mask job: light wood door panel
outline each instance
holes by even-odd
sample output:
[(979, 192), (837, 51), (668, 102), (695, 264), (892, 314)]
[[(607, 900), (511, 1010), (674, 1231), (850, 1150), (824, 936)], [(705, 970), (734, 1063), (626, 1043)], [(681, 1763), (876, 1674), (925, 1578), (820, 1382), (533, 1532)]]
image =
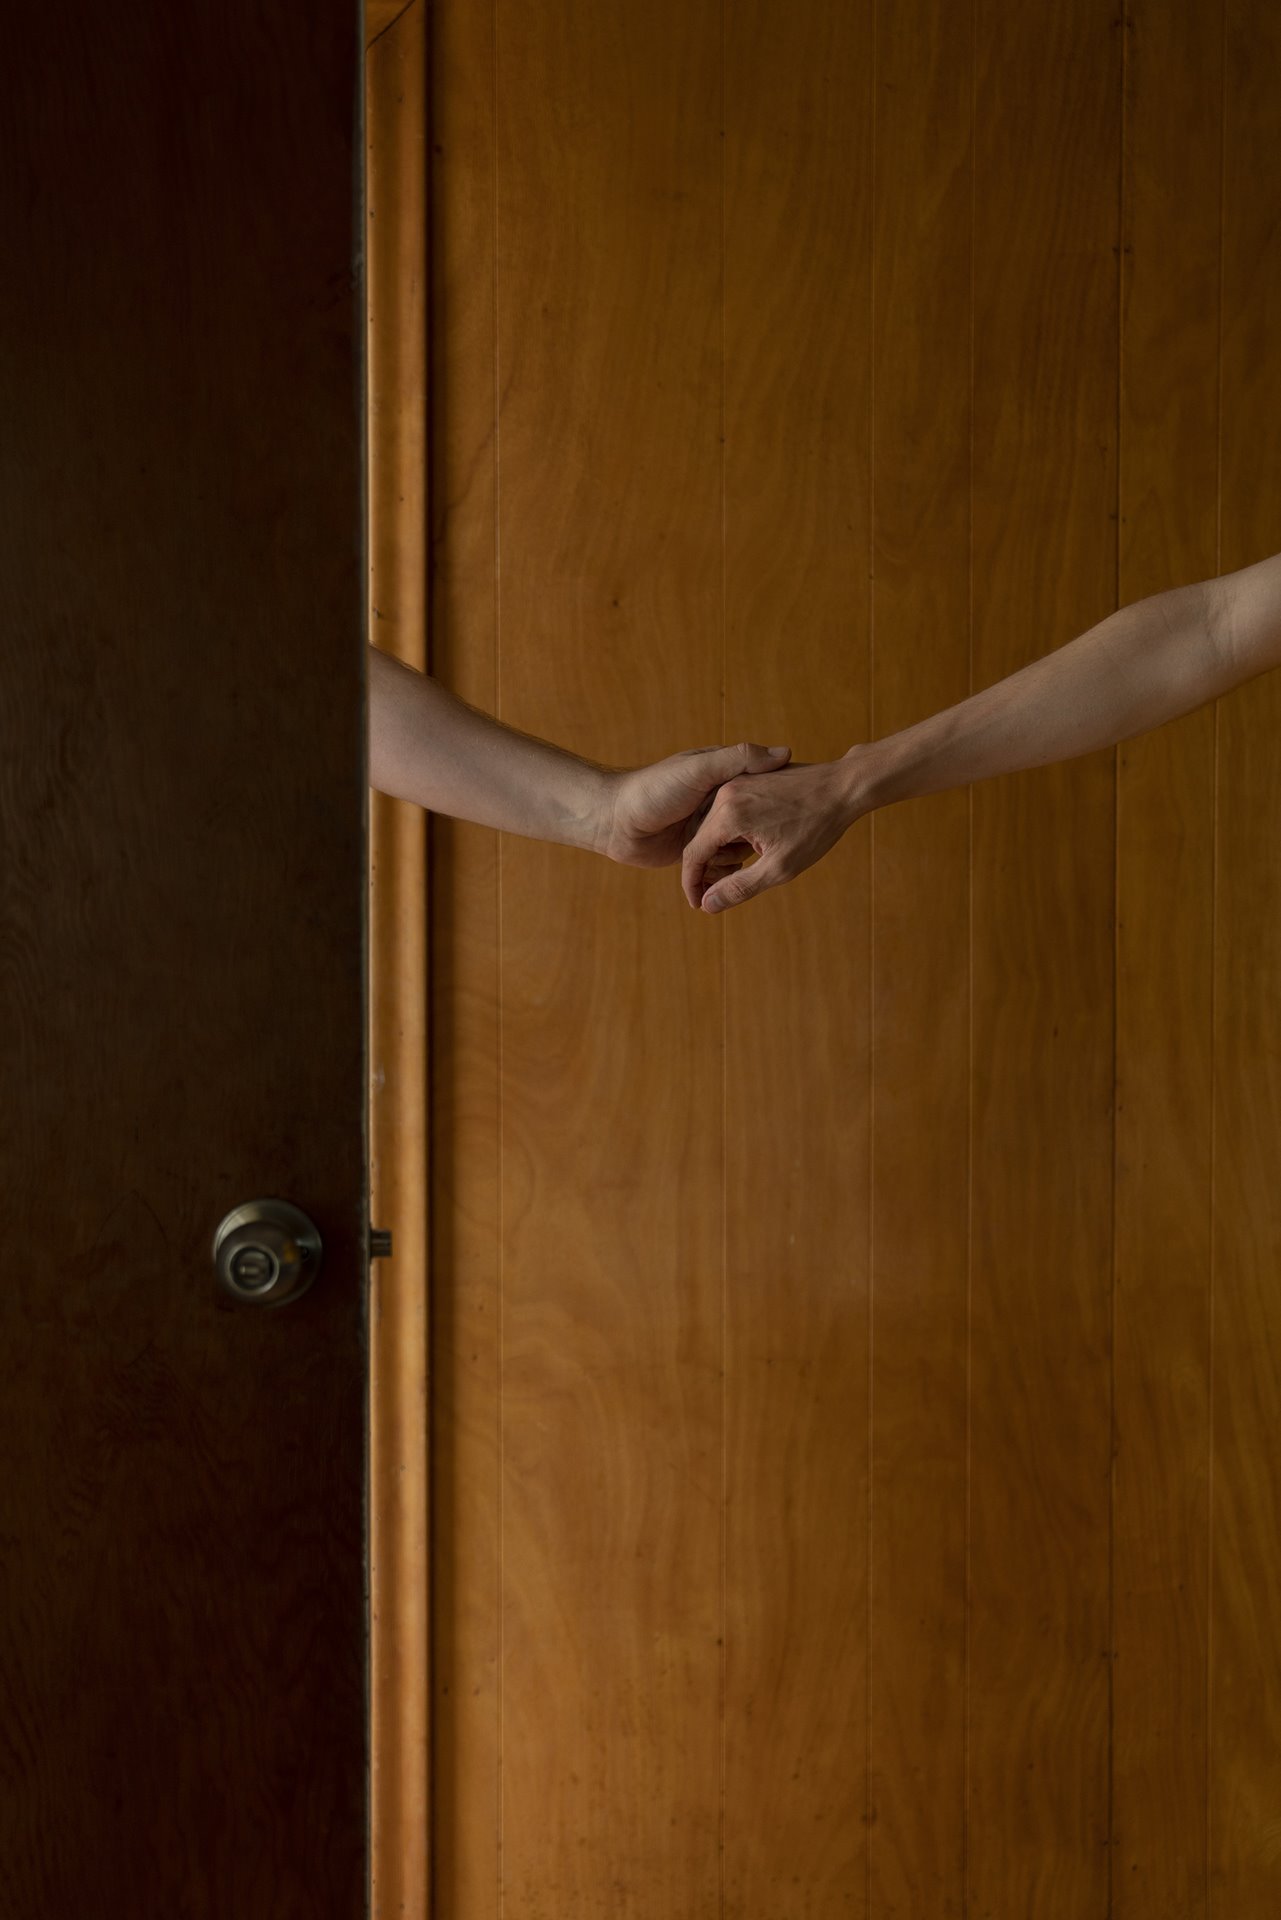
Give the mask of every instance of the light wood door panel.
[[(1281, 1628), (1270, 1598), (1281, 1583), (1281, 1476), (1276, 1438), (1281, 1420), (1281, 1187), (1277, 1175), (1281, 1096), (1281, 677), (1275, 674), (1221, 702), (1217, 802), (1217, 892), (1215, 917), (1213, 1279), (1210, 1351), (1213, 1450), (1210, 1498), (1211, 1589), (1209, 1600), (1209, 1912), (1258, 1920), (1275, 1910), (1281, 1883), (1281, 1712), (1275, 1680), (1281, 1655)], [(1281, 59), (1281, 25), (1273, 8), (1255, 3), (1235, 5), (1227, 12), (1224, 55), (1220, 483), (1222, 565), (1235, 568), (1276, 547), (1281, 514), (1281, 463), (1275, 437), (1260, 429), (1281, 405), (1281, 365), (1275, 324), (1281, 296), (1281, 187), (1266, 154), (1277, 147), (1277, 94), (1269, 79)]]
[[(721, 1211), (722, 998), (719, 948), (692, 915), (671, 912), (667, 875), (638, 876), (565, 849), (508, 842), (501, 857), (501, 1613), (503, 1875), (509, 1903), (521, 1911), (703, 1912), (717, 1899), (719, 1752)], [(502, 717), (614, 763), (720, 730), (717, 655), (688, 643), (719, 620), (718, 292), (720, 23), (705, 9), (657, 0), (646, 8), (500, 5), (496, 180), (499, 591), (497, 643)], [(564, 1792), (547, 1796), (549, 1741)]]
[[(868, 1417), (870, 1108), (869, 837), (863, 826), (800, 893), (764, 898), (753, 918), (699, 926), (724, 952), (724, 1448), (723, 1897), (728, 1912), (856, 1911), (867, 1884)], [(796, 743), (798, 758), (827, 757), (869, 732), (871, 607), (869, 602), (873, 7), (781, 8), (766, 3), (728, 13), (725, 52), (724, 502), (724, 737)]]
[[(876, 815), (871, 822), (872, 1154), (870, 1224), (872, 1372), (869, 1669), (869, 1910), (949, 1916), (965, 1912), (967, 1687), (967, 1505), (971, 980), (970, 849), (972, 796), (962, 790)], [(881, 0), (876, 19), (876, 111), (871, 733), (876, 738), (970, 692), (974, 25), (967, 10)]]
[[(1273, 1465), (1271, 973), (1274, 688), (1268, 681), (1146, 742), (877, 816), (795, 886), (710, 924), (688, 913), (674, 881), (438, 821), (432, 835), (432, 1887), (438, 1912), (674, 1916), (1263, 1916), (1281, 1897), (1270, 1671), (1281, 1648), (1263, 1593), (1280, 1527)], [(1262, 80), (1272, 26), (1254, 4), (1020, 9), (1003, 1), (636, 7), (557, 0), (487, 11), (447, 1), (432, 23), (432, 665), (468, 699), (600, 759), (627, 762), (720, 738), (784, 739), (809, 760), (904, 724), (1064, 642), (1124, 600), (1260, 556), (1276, 544), (1272, 473), (1253, 431), (1275, 398), (1278, 186), (1263, 157), (1281, 111)]]
[[(435, 820), (430, 841), (431, 1097), (431, 1458), (432, 1736), (437, 1759), (430, 1824), (433, 1912), (498, 1920), (502, 1867), (499, 1585), (502, 1527), (500, 1484), (502, 958), (498, 835), (483, 827)], [(495, 18), (492, 8), (435, 8), (431, 41), (432, 270), (429, 345), (431, 374), (430, 651), (432, 667), (459, 695), (491, 713), (499, 710), (497, 531), (495, 164)]]
[[(1213, 966), (1215, 896), (1216, 714), (1212, 706), (1119, 749), (1117, 803), (1117, 998), (1113, 1650), (1114, 1658), (1112, 1899), (1118, 1920), (1172, 1912), (1202, 1920), (1207, 1911), (1207, 1689), (1209, 1528)], [(1118, 595), (1123, 602), (1218, 571), (1219, 298), (1222, 111), (1222, 16), (1216, 7), (1131, 8), (1124, 136)]]
[[(1113, 1033), (1114, 757), (1111, 753), (976, 788), (973, 799), (970, 1570), (969, 1900), (977, 1913), (1102, 1913), (1106, 1901), (1108, 1824), (1110, 1360)], [(1115, 603), (1116, 374), (1120, 44), (1109, 5), (1077, 0), (1045, 16), (1000, 0), (982, 0), (976, 15), (974, 209), (973, 680), (984, 687), (1104, 616)]]
[[(370, 1287), (370, 1562), (371, 1920), (413, 1920), (427, 1911), (429, 1864), (422, 1809), (430, 1803), (429, 1538), (429, 1308), (426, 851), (429, 825), (420, 807), (374, 792), (370, 801), (370, 1168), (373, 1217), (392, 1237), (392, 1253), (374, 1263)], [(426, 160), (427, 14), (425, 0), (412, 0), (387, 21), (378, 7), (367, 6), (365, 71), (369, 578), (369, 632), (378, 648), (421, 670), (427, 652), (427, 164)]]

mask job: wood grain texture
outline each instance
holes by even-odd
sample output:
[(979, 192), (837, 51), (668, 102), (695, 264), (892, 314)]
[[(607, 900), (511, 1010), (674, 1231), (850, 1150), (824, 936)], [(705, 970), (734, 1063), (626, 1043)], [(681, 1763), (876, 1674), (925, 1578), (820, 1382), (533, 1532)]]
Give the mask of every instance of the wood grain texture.
[[(569, 849), (509, 841), (502, 848), (502, 1846), (506, 1907), (529, 1917), (714, 1915), (718, 1908), (721, 1350), (721, 970), (714, 935), (673, 896), (673, 875), (621, 870)], [(616, 0), (552, 0), (538, 9), (501, 4), (496, 57), (500, 596), (498, 645), (502, 718), (621, 765), (715, 739), (720, 719), (718, 659), (705, 643), (719, 620), (719, 17), (711, 8), (661, 0), (641, 10)]]
[[(1272, 1585), (1275, 1541), (1271, 1027), (1272, 698), (1268, 682), (1223, 707), (1217, 934), (1211, 712), (1123, 750), (883, 814), (797, 885), (709, 927), (681, 907), (672, 877), (599, 870), (582, 856), (441, 824), (433, 830), (436, 1902), (452, 1915), (829, 1915), (1248, 1920), (1276, 1907)], [(1215, 568), (1221, 7), (1026, 10), (994, 0), (637, 10), (556, 0), (493, 14), (449, 0), (435, 11), (433, 660), (450, 685), (512, 721), (620, 763), (720, 737), (784, 738), (811, 760), (903, 724), (1071, 638), (1118, 603)], [(1274, 191), (1263, 153), (1277, 126), (1257, 10), (1230, 16), (1225, 279), (1223, 565), (1268, 551), (1276, 494), (1255, 430), (1276, 408)]]
[[(498, 835), (487, 828), (436, 818), (431, 827), (431, 1134), (433, 1638), (433, 1914), (496, 1920), (501, 1902), (500, 1489), (501, 1179), (501, 975)], [(494, 13), (490, 8), (450, 5), (434, 8), (431, 56), (431, 666), (446, 686), (484, 711), (497, 711), (497, 513)]]
[[(980, 786), (973, 792), (973, 1191), (969, 1903), (974, 1915), (1077, 1916), (1105, 1911), (1108, 1871), (1109, 1550), (1114, 808), (1113, 754)], [(1100, 619), (1115, 605), (1116, 379), (1120, 36), (1111, 6), (1080, 0), (1047, 14), (987, 0), (979, 7), (975, 119), (974, 682), (985, 686)]]
[[(871, 824), (873, 928), (873, 1398), (871, 1436), (870, 1634), (872, 1807), (868, 1913), (946, 1920), (965, 1911), (970, 993), (970, 796), (962, 790), (875, 815)], [(872, 736), (881, 736), (965, 697), (970, 690), (970, 550), (973, 9), (939, 0), (882, 0), (877, 12), (876, 77), (872, 676)]]
[[(1281, 1189), (1276, 1174), (1281, 1127), (1281, 676), (1273, 674), (1221, 702), (1219, 743), (1218, 888), (1215, 948), (1215, 1216), (1214, 1221), (1212, 1550), (1209, 1804), (1210, 1914), (1219, 1920), (1265, 1920), (1281, 1900), (1281, 1713), (1276, 1682), (1281, 1643), (1275, 1595), (1281, 1588), (1281, 1479), (1276, 1452), (1281, 1420), (1281, 1294)], [(1230, 570), (1276, 551), (1281, 520), (1281, 453), (1268, 424), (1281, 408), (1281, 358), (1276, 341), (1281, 299), (1281, 188), (1276, 169), (1281, 22), (1272, 7), (1232, 0), (1226, 19), (1221, 452), (1222, 566)]]
[[(370, 1379), (371, 1799), (371, 1896), (373, 1920), (426, 1920), (429, 1898), (429, 1643), (428, 1250), (426, 817), (420, 808), (377, 792), (371, 796), (370, 848), (371, 1203), (374, 1221), (393, 1234), (393, 1254), (371, 1268)], [(420, 670), (426, 663), (427, 535), (427, 316), (426, 2), (413, 0), (366, 53), (366, 183), (370, 564), (370, 631), (377, 646)]]
[[(15, 1920), (82, 1914), (346, 1920), (364, 1906), (366, 1871), (365, 1599), (366, 1185), (364, 561), (357, 234), (353, 230), (359, 35), (345, 4), (298, 17), (276, 4), (169, 7), (143, 0), (104, 30), (97, 10), (76, 4), (27, 19), (0, 120), (5, 275), (0, 277), (4, 670), (0, 677), (0, 1049), (7, 1110), (0, 1136), (4, 1383), (0, 1417), (0, 1908)], [(305, 1208), (322, 1232), (325, 1262), (313, 1289), (283, 1312), (244, 1309), (219, 1291), (211, 1262), (214, 1227), (238, 1203), (279, 1194)]]
[[(1118, 772), (1114, 1627), (1112, 1911), (1118, 1920), (1206, 1914), (1207, 1636), (1215, 720), (1212, 706), (1120, 748)], [(1121, 354), (1119, 599), (1124, 603), (1216, 572), (1220, 220), (1221, 12), (1214, 4), (1155, 8), (1143, 2), (1127, 9)]]
[(364, 37), (367, 51), (401, 19), (419, 0), (364, 0), (363, 11)]
[[(723, 922), (726, 981), (725, 1128), (725, 1723), (724, 1896), (726, 1913), (747, 1917), (861, 1913), (866, 1897), (870, 992), (867, 828), (797, 886)], [(726, 737), (791, 742), (799, 759), (826, 758), (867, 733), (869, 677), (872, 6), (833, 8), (816, 4), (736, 6), (728, 15), (725, 53), (724, 526)]]

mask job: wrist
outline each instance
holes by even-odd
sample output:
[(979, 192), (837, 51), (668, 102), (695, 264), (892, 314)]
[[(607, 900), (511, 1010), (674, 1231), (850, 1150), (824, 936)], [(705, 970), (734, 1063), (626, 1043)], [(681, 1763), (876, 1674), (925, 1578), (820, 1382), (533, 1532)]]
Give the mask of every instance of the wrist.
[(834, 764), (836, 784), (847, 827), (862, 816), (905, 796), (903, 785), (904, 771), (902, 760), (891, 739), (856, 745)]
[(614, 858), (613, 845), (617, 809), (624, 776), (621, 771), (584, 762), (581, 778), (581, 810), (578, 816), (573, 844), (608, 858)]

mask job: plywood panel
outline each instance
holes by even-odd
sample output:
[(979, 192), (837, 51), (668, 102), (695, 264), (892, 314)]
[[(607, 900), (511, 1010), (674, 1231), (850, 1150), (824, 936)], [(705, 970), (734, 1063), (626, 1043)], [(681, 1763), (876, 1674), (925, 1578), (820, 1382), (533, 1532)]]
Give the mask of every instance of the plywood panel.
[[(1281, 1714), (1276, 1686), (1281, 1640), (1275, 1596), (1281, 1589), (1281, 1477), (1277, 1456), (1281, 1395), (1276, 1358), (1281, 1349), (1281, 1185), (1277, 1178), (1281, 1113), (1281, 676), (1273, 674), (1220, 703), (1218, 890), (1215, 953), (1215, 1156), (1212, 1545), (1209, 1809), (1210, 1913), (1221, 1920), (1265, 1920), (1281, 1899)], [(1281, 189), (1275, 165), (1281, 22), (1272, 6), (1235, 0), (1228, 12), (1226, 52), (1222, 378), (1222, 564), (1228, 570), (1275, 552), (1281, 520), (1281, 463), (1276, 436), (1259, 429), (1281, 410), (1281, 356), (1277, 349), (1277, 316), (1281, 308)]]
[(410, 7), (416, 4), (416, 0), (364, 0), (363, 22), (366, 48), (370, 49), (376, 41), (388, 31)]
[[(961, 790), (876, 815), (872, 823), (874, 1062), (872, 1225), (873, 1343), (870, 1720), (871, 1794), (869, 1912), (941, 1919), (964, 1912), (970, 1007), (969, 930), (970, 795)], [(876, 87), (872, 667), (872, 733), (879, 738), (966, 696), (970, 677), (971, 254), (973, 10), (941, 0), (882, 0), (877, 10)]]
[[(426, 819), (420, 807), (375, 793), (370, 806), (371, 1205), (374, 1221), (393, 1235), (393, 1256), (372, 1265), (370, 1331), (371, 1844), (373, 1919), (424, 1920), (428, 1911), (429, 1835), (428, 1513), (427, 1013)], [(380, 648), (420, 669), (426, 659), (426, 3), (415, 0), (369, 50), (366, 60), (366, 217), (369, 423), (370, 630)]]
[[(433, 1912), (470, 1920), (495, 1920), (500, 1910), (501, 1763), (499, 1386), (500, 1378), (500, 968), (497, 834), (485, 828), (436, 818), (431, 833), (432, 1510), (433, 1824)], [(496, 258), (494, 248), (494, 10), (447, 4), (434, 9), (431, 51), (431, 666), (443, 684), (487, 713), (498, 706), (497, 626)]]
[[(684, 908), (674, 874), (628, 872), (571, 849), (505, 843), (501, 869), (502, 1039), (502, 1848), (506, 1906), (522, 1914), (711, 1915), (718, 1911), (721, 1366), (721, 978), (714, 932)], [(719, 454), (720, 12), (662, 0), (643, 9), (588, 0), (550, 0), (538, 8), (500, 4), (496, 63), (500, 593), (498, 645), (502, 718), (616, 765), (715, 740), (720, 722), (718, 659), (706, 643), (719, 621)]]
[[(969, 1900), (975, 1913), (1100, 1914), (1106, 1906), (1108, 1819), (1110, 1367), (1114, 779), (1112, 753), (978, 787), (974, 795), (972, 1478)], [(1115, 467), (1120, 45), (1113, 8), (1084, 0), (1046, 12), (984, 0), (977, 17), (974, 430), (974, 681), (984, 686), (1094, 623), (1115, 604)]]
[[(725, 1292), (725, 1903), (735, 1917), (861, 1912), (866, 1898), (867, 1725), (869, 1008), (868, 829), (864, 826), (798, 884), (726, 919)], [(872, 7), (808, 4), (736, 6), (728, 17), (725, 78), (725, 671), (727, 736), (790, 741), (801, 760), (828, 758), (867, 736), (869, 645)]]
[[(1114, 1646), (1112, 1911), (1122, 1920), (1205, 1915), (1206, 1717), (1215, 717), (1212, 707), (1123, 746), (1118, 761)], [(1199, 2), (1179, 7), (1131, 6), (1126, 50), (1123, 299), (1121, 335), (1120, 599), (1125, 602), (1215, 573), (1218, 405), (1221, 79), (1221, 9)]]
[[(670, 874), (621, 873), (573, 852), (438, 824), (433, 835), (436, 1901), (461, 1920), (500, 1913), (1067, 1915), (1261, 1914), (1274, 1892), (1270, 1621), (1258, 1596), (1277, 1534), (1271, 1387), (1268, 1002), (1272, 796), (1268, 693), (1226, 705), (1220, 725), (1217, 1140), (1210, 1131), (1214, 715), (1108, 754), (887, 812), (794, 886), (712, 923), (687, 913)], [(1007, 3), (596, 7), (568, 0), (488, 12), (450, 3), (436, 10), (433, 664), (451, 686), (511, 721), (617, 763), (721, 738), (787, 739), (809, 760), (892, 730), (1074, 637), (1118, 602), (1215, 569), (1219, 0), (1117, 17), (1098, 0), (1033, 12)], [(1247, 7), (1230, 35), (1224, 418), (1223, 565), (1267, 551), (1276, 504), (1252, 425), (1275, 410), (1268, 101), (1253, 72), (1262, 17)], [(1209, 1298), (1211, 1160), (1219, 1196), (1214, 1327)], [(1209, 1484), (1211, 1332), (1218, 1447)]]

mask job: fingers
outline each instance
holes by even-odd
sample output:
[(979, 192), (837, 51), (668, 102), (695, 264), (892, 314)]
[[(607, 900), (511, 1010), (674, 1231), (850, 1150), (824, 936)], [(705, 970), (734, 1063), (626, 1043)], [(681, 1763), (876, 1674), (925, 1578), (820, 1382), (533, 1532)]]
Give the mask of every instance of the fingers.
[(716, 797), (715, 791), (707, 794), (697, 808), (689, 816), (685, 824), (684, 841), (687, 847), (707, 818)]
[(689, 905), (696, 909), (705, 904), (706, 895), (737, 874), (746, 861), (765, 852), (762, 842), (749, 823), (744, 793), (731, 784), (716, 791), (695, 832), (688, 839), (682, 862), (682, 887)]
[(767, 858), (763, 858), (750, 867), (717, 881), (703, 896), (701, 904), (703, 912), (714, 914), (744, 903), (771, 887), (781, 884), (787, 877), (778, 864)]
[[(790, 761), (790, 749), (746, 742), (733, 747), (706, 750), (698, 755), (698, 777), (708, 779), (702, 803), (687, 818), (685, 833), (686, 844), (682, 864), (682, 887), (689, 906), (715, 913), (744, 901), (788, 878), (782, 860), (770, 858), (767, 849), (749, 823), (757, 808), (745, 806), (746, 788), (733, 785), (741, 776), (779, 771)], [(754, 855), (763, 856), (745, 872), (744, 862)]]
[(699, 756), (702, 763), (699, 768), (700, 776), (705, 776), (706, 791), (710, 792), (741, 774), (758, 774), (777, 770), (786, 765), (790, 757), (790, 747), (766, 747), (755, 743), (745, 742), (734, 746), (706, 750)]
[[(768, 785), (735, 781), (718, 790), (697, 829), (687, 841), (682, 863), (682, 888), (689, 906), (710, 913), (722, 912), (790, 879), (795, 869), (776, 830), (767, 825), (762, 809)], [(753, 866), (743, 864), (758, 855)]]
[(682, 863), (682, 887), (689, 905), (695, 908), (700, 906), (706, 889), (717, 878), (714, 873), (709, 881), (709, 869), (713, 868), (724, 850), (742, 839), (740, 827), (732, 807), (719, 792), (701, 823), (686, 845)]
[(687, 846), (708, 816), (722, 785), (741, 774), (758, 774), (777, 771), (790, 763), (790, 747), (765, 747), (755, 743), (745, 742), (733, 747), (701, 749), (692, 757), (701, 763), (697, 770), (699, 780), (705, 780), (702, 799), (685, 822), (685, 841)]
[(755, 743), (743, 743), (735, 750), (743, 756), (741, 771), (748, 774), (756, 774), (778, 770), (790, 763), (791, 749), (787, 746), (775, 746), (765, 747)]

